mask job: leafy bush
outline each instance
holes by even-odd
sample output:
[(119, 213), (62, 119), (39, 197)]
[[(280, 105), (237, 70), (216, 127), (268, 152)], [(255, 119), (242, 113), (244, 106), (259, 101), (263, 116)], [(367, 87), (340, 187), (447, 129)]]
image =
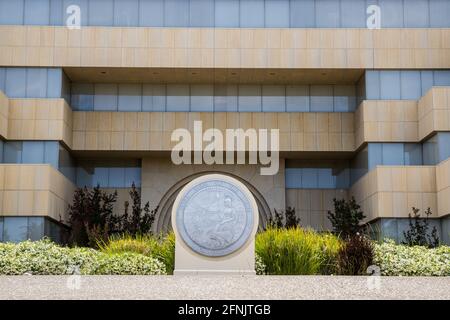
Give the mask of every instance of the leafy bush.
[(292, 228), (299, 227), (300, 225), (300, 220), (301, 219), (296, 216), (295, 208), (289, 207), (284, 211), (285, 212), (281, 211), (280, 212), (275, 209), (274, 211), (274, 215), (270, 217), (267, 224), (269, 227), (280, 228)]
[(366, 274), (368, 268), (373, 262), (373, 245), (371, 241), (363, 235), (358, 234), (347, 239), (344, 244), (339, 251), (338, 258), (338, 273), (342, 275), (361, 275)]
[(127, 252), (120, 254), (100, 254), (98, 257), (96, 267), (92, 272), (92, 274), (105, 275), (162, 275), (166, 274), (165, 265), (157, 259), (140, 254)]
[(338, 251), (341, 246), (341, 241), (336, 237), (330, 234), (319, 234), (314, 231), (300, 228), (281, 229), (269, 227), (266, 231), (257, 234), (256, 239), (256, 252), (261, 258), (266, 267), (267, 274), (286, 275), (305, 274), (327, 274), (335, 271)]
[(414, 246), (398, 245), (392, 240), (388, 240), (382, 243), (374, 245), (374, 264), (380, 267), (382, 275), (391, 276), (450, 276), (450, 246), (442, 246), (435, 248), (428, 248), (425, 246)]
[(156, 258), (164, 263), (168, 274), (172, 274), (174, 269), (175, 249), (175, 237), (173, 231), (165, 236), (156, 237), (151, 235), (140, 235), (134, 236), (127, 234), (113, 236), (109, 238), (107, 242), (99, 242), (98, 246), (101, 252), (109, 254), (128, 253), (134, 253)]
[(437, 235), (437, 230), (435, 226), (429, 235), (429, 223), (428, 219), (432, 214), (430, 207), (425, 212), (426, 216), (425, 218), (421, 218), (419, 213), (420, 209), (413, 207), (412, 208), (413, 213), (408, 213), (409, 221), (409, 230), (403, 232), (405, 240), (401, 243), (411, 246), (427, 246), (433, 248), (439, 246), (439, 238)]
[(333, 232), (338, 235), (344, 239), (351, 237), (363, 231), (363, 226), (361, 226), (361, 222), (365, 217), (359, 206), (356, 202), (352, 196), (351, 200), (347, 201), (344, 199), (333, 199), (334, 207), (334, 213), (328, 210), (328, 217), (331, 223), (333, 228)]
[(84, 274), (165, 274), (165, 268), (162, 262), (154, 258), (132, 253), (116, 254), (108, 254), (87, 248), (75, 248), (61, 247), (46, 239), (38, 241), (25, 241), (17, 244), (9, 243), (0, 243), (0, 275), (21, 275), (27, 273), (42, 275), (62, 275), (77, 273)]
[(261, 257), (256, 253), (255, 254), (255, 270), (257, 275), (265, 275), (266, 273), (266, 267)]

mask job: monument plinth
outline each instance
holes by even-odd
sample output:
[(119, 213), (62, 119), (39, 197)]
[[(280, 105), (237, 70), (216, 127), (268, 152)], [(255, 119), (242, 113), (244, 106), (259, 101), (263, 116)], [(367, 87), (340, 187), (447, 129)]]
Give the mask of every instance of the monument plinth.
[(218, 174), (209, 174), (195, 179), (186, 185), (177, 196), (172, 209), (172, 226), (176, 236), (175, 251), (175, 267), (174, 274), (255, 274), (255, 265), (254, 240), (258, 225), (258, 210), (253, 195), (243, 183), (229, 176)]

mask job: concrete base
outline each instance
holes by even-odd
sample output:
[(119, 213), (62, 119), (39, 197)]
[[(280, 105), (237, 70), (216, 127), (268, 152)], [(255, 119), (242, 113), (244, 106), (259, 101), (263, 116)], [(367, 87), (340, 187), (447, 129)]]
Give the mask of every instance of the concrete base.
[(175, 264), (174, 275), (255, 275), (255, 261), (254, 238), (252, 237), (245, 246), (232, 254), (222, 257), (207, 257), (196, 253), (189, 248), (182, 240), (176, 241), (175, 248)]

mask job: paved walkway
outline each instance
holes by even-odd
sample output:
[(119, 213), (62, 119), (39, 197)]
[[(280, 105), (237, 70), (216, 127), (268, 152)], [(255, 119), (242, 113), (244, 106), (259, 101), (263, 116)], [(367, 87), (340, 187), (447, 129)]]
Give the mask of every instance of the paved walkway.
[(180, 276), (51, 276), (0, 276), (0, 299), (180, 299), (450, 299), (450, 277), (377, 277), (309, 276), (203, 276), (192, 277)]

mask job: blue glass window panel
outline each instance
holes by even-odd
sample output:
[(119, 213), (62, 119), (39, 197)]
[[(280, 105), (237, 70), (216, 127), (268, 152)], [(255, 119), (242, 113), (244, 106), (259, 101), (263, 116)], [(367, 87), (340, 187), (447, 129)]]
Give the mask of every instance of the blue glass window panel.
[(437, 86), (450, 86), (450, 71), (446, 70), (436, 70), (438, 71), (434, 71), (434, 85)]
[(370, 143), (368, 146), (368, 170), (372, 170), (374, 168), (379, 165), (383, 165), (383, 151), (382, 144), (380, 143)]
[(4, 231), (3, 238), (5, 242), (19, 242), (27, 240), (28, 236), (28, 232), (27, 217), (4, 217)]
[(359, 0), (341, 0), (341, 7), (340, 11), (341, 15), (341, 27), (346, 28), (361, 28), (366, 27), (366, 8), (365, 1)]
[(215, 0), (215, 27), (239, 27), (239, 0)]
[(403, 0), (379, 0), (379, 4), (381, 12), (381, 28), (396, 28), (403, 27)]
[(264, 27), (264, 1), (254, 0), (240, 0), (240, 27)]
[(77, 5), (80, 7), (81, 21), (81, 25), (85, 26), (88, 25), (88, 0), (63, 0), (63, 25), (66, 25), (67, 20), (71, 15), (73, 13), (67, 13), (67, 8), (72, 5)]
[(49, 14), (50, 16), (50, 5), (49, 0), (25, 0), (24, 23), (26, 25), (49, 25), (50, 19)]
[(437, 135), (435, 135), (423, 143), (423, 164), (426, 165), (436, 165), (438, 162), (439, 155), (438, 154), (438, 150)]
[(236, 112), (238, 109), (238, 89), (237, 85), (215, 85), (214, 90), (214, 110), (217, 112)]
[(92, 179), (92, 186), (94, 187), (98, 185), (101, 187), (109, 187), (109, 168), (99, 167), (95, 167), (94, 172)]
[(130, 27), (134, 26), (138, 26), (139, 20), (139, 0), (115, 0), (114, 5), (114, 26), (126, 26)]
[(375, 100), (380, 99), (380, 72), (378, 71), (366, 71), (366, 86), (365, 84), (366, 90), (366, 99), (371, 100)]
[(108, 0), (89, 0), (89, 26), (113, 26), (114, 16), (114, 1)]
[(19, 25), (23, 24), (24, 2), (23, 0), (0, 0), (0, 24), (7, 25)]
[(2, 217), (0, 217), (0, 241), (4, 241), (3, 238), (4, 221), (4, 218)]
[(257, 85), (239, 85), (239, 93), (238, 106), (239, 112), (261, 112), (261, 86)]
[(139, 14), (139, 26), (148, 27), (159, 27), (164, 26), (164, 0), (155, 0), (151, 1), (140, 1)]
[(347, 112), (354, 111), (356, 107), (356, 98), (355, 87), (350, 85), (335, 85), (334, 88), (334, 97), (333, 95), (334, 103), (334, 112)]
[(400, 71), (380, 71), (380, 98), (385, 100), (388, 99), (401, 99), (400, 88)]
[(27, 69), (26, 92), (26, 98), (45, 98), (47, 93), (47, 69), (41, 68), (31, 68)]
[(286, 112), (308, 112), (310, 109), (309, 86), (305, 85), (288, 85), (286, 88)]
[(85, 187), (91, 187), (93, 186), (92, 179), (92, 175), (87, 172), (83, 167), (77, 167), (76, 170), (76, 182), (77, 186), (82, 188)]
[(7, 68), (6, 71), (6, 95), (10, 98), (26, 98), (26, 68)]
[[(63, 74), (62, 69), (54, 68), (51, 68), (47, 69), (47, 97), (50, 98), (60, 98), (62, 97), (63, 87)], [(67, 86), (65, 89), (67, 93), (71, 90)]]
[(449, 158), (450, 156), (450, 132), (440, 132), (437, 134), (438, 152), (438, 158), (439, 162), (441, 162)]
[(63, 1), (61, 0), (50, 0), (50, 25), (55, 26), (59, 26), (63, 25)]
[(190, 108), (190, 92), (189, 85), (167, 85), (167, 111), (170, 112), (188, 112)]
[(333, 172), (332, 168), (319, 168), (317, 169), (318, 173), (318, 188), (324, 188), (331, 189), (336, 187), (336, 178), (333, 174)]
[(310, 87), (311, 101), (311, 112), (333, 112), (333, 87), (330, 85), (314, 85)]
[(286, 109), (286, 103), (285, 86), (279, 85), (264, 85), (262, 88), (262, 95), (263, 112), (284, 112)]
[(143, 92), (142, 111), (158, 111), (162, 112), (166, 110), (166, 89), (165, 85), (149, 85), (143, 84)]
[(6, 74), (6, 69), (4, 68), (0, 68), (0, 90), (4, 92), (5, 92), (5, 88)]
[(22, 148), (22, 163), (37, 164), (45, 163), (44, 162), (44, 142), (42, 141), (23, 141)]
[(71, 89), (71, 106), (76, 110), (94, 110), (94, 84), (87, 84), (73, 83)]
[(289, 27), (289, 14), (290, 16), (289, 7), (289, 0), (265, 0), (265, 27), (272, 27), (276, 28), (281, 27)]
[(58, 169), (60, 167), (59, 160), (60, 146), (59, 142), (55, 141), (46, 141), (44, 144), (44, 163), (51, 164), (54, 168)]
[(331, 0), (316, 0), (315, 15), (316, 27), (321, 28), (335, 28), (339, 27), (340, 22), (339, 15), (339, 1)]
[(404, 17), (405, 23), (404, 27), (409, 28), (415, 27), (420, 28), (425, 28), (429, 26), (428, 4), (428, 0), (409, 0), (404, 2)]
[(44, 218), (40, 217), (28, 217), (28, 239), (32, 240), (33, 241), (41, 240), (44, 236), (45, 229)]
[(285, 182), (286, 188), (291, 189), (302, 188), (302, 178), (301, 180), (302, 174), (302, 169), (298, 168), (286, 168), (285, 171)]
[(429, 2), (430, 6), (430, 27), (435, 28), (443, 28), (450, 27), (450, 1), (446, 0), (433, 0)]
[(411, 99), (415, 100), (419, 99), (422, 95), (421, 90), (421, 82), (420, 71), (401, 71), (401, 99)]
[(315, 27), (315, 0), (291, 0), (290, 5), (290, 23), (291, 27), (300, 28), (310, 28)]
[(189, 11), (190, 15), (189, 20), (191, 27), (210, 27), (214, 26), (214, 1), (206, 0), (190, 0), (190, 6)]
[(191, 105), (190, 111), (201, 112), (214, 112), (214, 85), (191, 85), (191, 89), (190, 93), (191, 97), (190, 105)]
[(141, 111), (142, 107), (142, 86), (139, 84), (119, 84), (119, 88), (118, 111)]
[(368, 151), (369, 147), (366, 146), (366, 147), (361, 150), (357, 154), (351, 161), (350, 179), (352, 184), (354, 183), (366, 173), (368, 172), (369, 168), (369, 156)]
[(344, 169), (339, 170), (335, 176), (336, 178), (336, 183), (335, 188), (342, 189), (346, 189), (350, 187), (350, 171), (348, 168), (344, 168)]
[(426, 94), (426, 93), (433, 85), (433, 71), (421, 71), (421, 84), (422, 96)]
[(111, 167), (113, 168), (109, 168), (109, 180), (108, 187), (113, 188), (120, 188), (125, 186), (125, 168), (121, 167)]
[(419, 143), (405, 143), (404, 146), (404, 159), (405, 165), (421, 165), (423, 164), (422, 157), (422, 145)]
[(170, 27), (181, 27), (189, 25), (189, 1), (181, 0), (166, 0), (165, 3), (164, 18), (165, 26)]
[(318, 170), (315, 168), (303, 168), (302, 171), (302, 188), (318, 188)]
[(382, 148), (382, 164), (385, 165), (404, 165), (404, 148), (403, 143), (383, 143)]
[(95, 89), (94, 102), (94, 111), (116, 111), (118, 103), (117, 102), (117, 84), (95, 84), (94, 89)]
[(133, 182), (137, 188), (141, 186), (141, 168), (137, 167), (126, 167), (125, 170), (125, 183), (124, 187), (131, 187), (132, 185)]
[(0, 142), (0, 163), (4, 162), (3, 161), (4, 145), (4, 143), (1, 139)]
[[(74, 159), (71, 156), (67, 149), (58, 143), (56, 147), (58, 147), (57, 162), (58, 168), (60, 172), (70, 180), (75, 183), (76, 183), (76, 167)], [(48, 159), (46, 158), (45, 162), (49, 163), (49, 162), (54, 159)], [(53, 148), (53, 146), (47, 146), (45, 147), (49, 147)]]
[(3, 152), (3, 162), (6, 163), (21, 163), (22, 161), (22, 142), (18, 141), (9, 141), (4, 143)]

